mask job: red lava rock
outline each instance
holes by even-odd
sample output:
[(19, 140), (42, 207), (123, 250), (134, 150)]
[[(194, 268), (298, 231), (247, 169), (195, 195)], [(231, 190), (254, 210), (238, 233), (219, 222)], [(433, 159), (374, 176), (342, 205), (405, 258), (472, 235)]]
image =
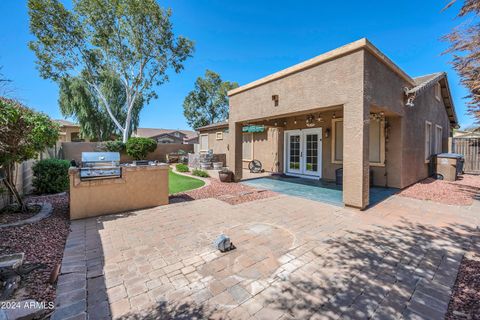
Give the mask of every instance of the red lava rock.
[(0, 255), (13, 253), (24, 252), (25, 254), (24, 264), (33, 263), (40, 263), (45, 265), (45, 268), (35, 270), (22, 278), (18, 292), (30, 299), (34, 299), (40, 302), (53, 302), (55, 299), (55, 286), (49, 283), (50, 277), (52, 272), (61, 261), (63, 254), (65, 242), (69, 232), (68, 201), (68, 194), (62, 194), (42, 196), (32, 196), (25, 200), (29, 203), (34, 203), (51, 202), (53, 209), (53, 214), (37, 223), (2, 229), (0, 233)]
[(224, 183), (214, 178), (210, 178), (210, 184), (202, 188), (182, 193), (180, 193), (170, 197), (170, 202), (172, 203), (195, 200), (209, 198), (216, 198), (232, 205), (267, 198), (278, 194), (271, 191), (258, 189), (238, 183)]
[(32, 210), (34, 211), (29, 211), (24, 213), (20, 212), (1, 212), (0, 215), (0, 224), (4, 224), (13, 223), (18, 221), (25, 220), (34, 216), (38, 213), (39, 210)]
[(476, 196), (480, 195), (480, 176), (470, 175), (461, 175), (459, 180), (452, 182), (453, 181), (436, 180), (432, 178), (427, 178), (403, 190), (398, 194), (401, 196), (424, 200), (428, 200), (453, 205), (471, 205)]
[(480, 246), (477, 244), (476, 250), (472, 249), (466, 253), (462, 261), (453, 291), (447, 314), (445, 318), (447, 320), (454, 320), (467, 319), (476, 320), (480, 319)]

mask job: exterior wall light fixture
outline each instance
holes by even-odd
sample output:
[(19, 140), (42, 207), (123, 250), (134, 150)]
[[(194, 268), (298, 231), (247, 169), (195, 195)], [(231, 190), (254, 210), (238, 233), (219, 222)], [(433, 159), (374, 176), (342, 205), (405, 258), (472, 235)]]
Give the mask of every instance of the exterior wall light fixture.
[(279, 104), (279, 96), (277, 95), (272, 95), (272, 101), (274, 101), (274, 105), (276, 108)]

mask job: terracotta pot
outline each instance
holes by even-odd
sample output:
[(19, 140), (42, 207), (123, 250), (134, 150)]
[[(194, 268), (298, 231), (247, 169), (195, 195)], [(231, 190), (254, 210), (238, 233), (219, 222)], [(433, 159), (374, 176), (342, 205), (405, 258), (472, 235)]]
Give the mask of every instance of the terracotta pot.
[(233, 172), (231, 171), (219, 171), (219, 178), (221, 182), (232, 182), (233, 180)]

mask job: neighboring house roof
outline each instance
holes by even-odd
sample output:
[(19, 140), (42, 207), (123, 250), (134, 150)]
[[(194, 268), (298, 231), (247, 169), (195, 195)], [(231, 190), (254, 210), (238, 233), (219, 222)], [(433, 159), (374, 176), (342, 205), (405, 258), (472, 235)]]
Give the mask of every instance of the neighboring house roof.
[(418, 96), (438, 83), (440, 84), (441, 88), (441, 93), (443, 102), (452, 127), (457, 128), (459, 127), (458, 123), (458, 119), (455, 110), (448, 83), (447, 75), (444, 71), (431, 74), (425, 75), (414, 78), (415, 84), (413, 88), (405, 90), (407, 96), (412, 97), (411, 102)]
[(480, 138), (480, 132), (478, 131), (478, 127), (477, 129), (465, 130), (458, 130), (454, 131), (453, 136), (455, 138)]
[(179, 132), (184, 138), (188, 140), (196, 137), (197, 135), (196, 131), (186, 130), (167, 129), (157, 128), (138, 128), (134, 134), (135, 136), (140, 137), (144, 137), (151, 138), (159, 136), (165, 134), (169, 134), (173, 135), (175, 132)]
[(52, 120), (57, 123), (62, 127), (80, 127), (80, 125), (70, 121), (62, 119), (54, 119), (56, 120)]
[(222, 128), (228, 127), (228, 120), (224, 120), (226, 121), (219, 122), (204, 126), (197, 128), (197, 131), (202, 131), (209, 130), (213, 129)]
[(183, 142), (185, 136), (183, 135), (177, 137), (172, 133), (165, 133), (154, 137), (157, 139), (159, 139), (168, 138), (174, 140), (182, 140)]

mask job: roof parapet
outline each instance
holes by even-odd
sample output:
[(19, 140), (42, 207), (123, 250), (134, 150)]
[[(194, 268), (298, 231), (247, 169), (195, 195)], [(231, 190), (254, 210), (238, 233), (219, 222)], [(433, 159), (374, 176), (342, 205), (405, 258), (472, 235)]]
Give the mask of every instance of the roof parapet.
[(305, 61), (282, 70), (252, 82), (229, 91), (227, 92), (229, 97), (248, 90), (290, 75), (313, 67), (321, 64), (341, 57), (362, 49), (367, 50), (405, 80), (412, 85), (415, 84), (414, 80), (378, 49), (366, 38), (363, 38), (335, 49)]

